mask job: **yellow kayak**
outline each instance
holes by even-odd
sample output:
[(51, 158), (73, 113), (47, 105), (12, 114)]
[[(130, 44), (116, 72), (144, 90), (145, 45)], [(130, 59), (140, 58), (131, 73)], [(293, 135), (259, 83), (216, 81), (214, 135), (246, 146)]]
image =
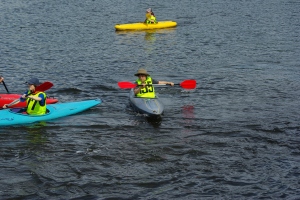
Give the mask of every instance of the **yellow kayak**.
[(178, 24), (174, 21), (160, 21), (156, 24), (148, 24), (140, 22), (139, 23), (123, 24), (119, 24), (115, 25), (115, 29), (118, 31), (127, 30), (141, 30), (158, 29), (167, 28), (176, 27), (177, 25)]

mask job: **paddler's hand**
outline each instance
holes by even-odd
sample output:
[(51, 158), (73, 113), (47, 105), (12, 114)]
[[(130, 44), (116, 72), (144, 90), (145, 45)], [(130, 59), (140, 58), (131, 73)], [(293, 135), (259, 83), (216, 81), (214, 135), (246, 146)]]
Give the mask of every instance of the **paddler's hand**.
[(10, 107), (8, 105), (10, 104), (4, 104), (2, 108), (5, 109)]
[(28, 96), (25, 94), (24, 93), (21, 97), (22, 99), (26, 99)]
[(174, 83), (172, 82), (167, 83), (172, 86), (174, 86)]
[(140, 92), (140, 90), (146, 86), (147, 84), (144, 83), (140, 85), (134, 89), (134, 93), (135, 95)]

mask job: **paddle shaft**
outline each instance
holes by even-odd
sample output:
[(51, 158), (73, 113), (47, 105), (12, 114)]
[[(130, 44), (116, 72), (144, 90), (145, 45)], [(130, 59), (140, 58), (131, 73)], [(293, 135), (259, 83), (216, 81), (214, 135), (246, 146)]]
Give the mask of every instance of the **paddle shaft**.
[(3, 84), (7, 92), (8, 94), (9, 92), (6, 85), (4, 81), (2, 81)]
[(7, 105), (6, 104), (6, 108), (8, 108), (13, 105), (15, 105), (15, 104), (20, 102), (20, 99), (15, 99), (14, 101)]
[[(145, 86), (161, 86), (170, 85), (172, 84), (146, 84)], [(135, 85), (138, 86), (142, 86), (144, 85)], [(181, 85), (179, 84), (173, 84), (176, 85)]]
[[(196, 80), (186, 80), (178, 84), (174, 84), (174, 85), (178, 85), (183, 88), (186, 89), (195, 89), (196, 87)], [(138, 86), (142, 86), (143, 85), (138, 85), (134, 83), (130, 82), (118, 82), (119, 87), (125, 89), (127, 89), (134, 88)], [(172, 85), (170, 84), (166, 83), (160, 84), (146, 84), (146, 86), (157, 85)]]
[[(15, 100), (9, 104), (8, 103), (7, 108), (13, 105), (15, 105), (15, 104), (20, 102), (22, 97), (22, 95), (20, 98)], [(30, 93), (25, 95), (26, 99), (29, 95), (34, 94), (32, 92)]]

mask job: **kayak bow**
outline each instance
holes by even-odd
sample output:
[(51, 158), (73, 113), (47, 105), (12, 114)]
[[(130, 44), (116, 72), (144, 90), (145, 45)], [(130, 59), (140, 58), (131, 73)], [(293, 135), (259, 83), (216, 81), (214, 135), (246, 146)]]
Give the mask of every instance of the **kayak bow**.
[(164, 106), (162, 102), (156, 97), (157, 98), (144, 98), (136, 97), (134, 94), (134, 93), (133, 89), (130, 90), (129, 99), (130, 103), (134, 110), (139, 113), (144, 114), (150, 117), (156, 117), (162, 115), (164, 111)]

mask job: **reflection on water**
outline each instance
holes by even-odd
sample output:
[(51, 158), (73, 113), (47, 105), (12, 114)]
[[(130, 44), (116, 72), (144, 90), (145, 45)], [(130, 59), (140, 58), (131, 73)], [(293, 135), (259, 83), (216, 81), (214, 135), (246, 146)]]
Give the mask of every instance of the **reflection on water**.
[(183, 117), (184, 119), (190, 121), (190, 120), (195, 118), (194, 111), (194, 106), (192, 105), (185, 105), (182, 107), (182, 111)]
[(119, 35), (126, 35), (126, 37), (130, 37), (129, 38), (134, 36), (134, 37), (139, 35), (143, 35), (144, 33), (144, 38), (147, 43), (152, 44), (157, 40), (157, 34), (170, 34), (172, 33), (177, 29), (173, 28), (169, 28), (165, 29), (161, 29), (143, 30), (135, 30), (121, 31), (117, 31), (115, 32)]
[(23, 128), (25, 129), (25, 130), (28, 134), (27, 138), (31, 145), (32, 144), (43, 144), (47, 142), (47, 136), (46, 138), (47, 133), (46, 128), (47, 123), (44, 121), (43, 121), (29, 125)]
[(132, 121), (132, 125), (135, 126), (140, 126), (144, 124), (147, 124), (153, 127), (154, 128), (159, 128), (162, 122), (162, 117), (160, 116), (154, 117), (150, 117), (146, 115), (142, 114), (136, 114), (136, 115)]
[(182, 130), (182, 135), (184, 139), (182, 139), (182, 143), (186, 143), (190, 142), (189, 136), (194, 134), (196, 133), (189, 128), (194, 124), (195, 115), (194, 114), (194, 106), (190, 105), (186, 105), (182, 107), (183, 123), (184, 124), (182, 124), (184, 128)]
[(144, 36), (144, 41), (145, 41), (147, 45), (146, 44), (145, 50), (148, 54), (152, 54), (154, 52), (154, 48), (155, 48), (154, 44), (158, 44), (158, 41), (165, 39), (164, 37), (168, 37), (167, 40), (172, 40), (171, 36), (172, 38), (176, 30), (176, 28), (166, 28), (165, 29), (161, 29), (141, 30), (132, 30), (120, 31), (116, 31), (116, 34), (124, 37), (120, 37), (122, 41), (123, 44), (124, 40), (126, 43), (130, 44), (132, 40), (136, 41), (140, 41), (139, 38), (143, 36)]
[(158, 117), (146, 117), (147, 122), (155, 128), (159, 128), (162, 122), (162, 117), (160, 116), (156, 116)]
[(166, 34), (168, 34), (173, 32), (177, 29), (175, 28), (166, 28), (164, 29), (158, 29), (142, 30), (130, 30), (120, 31), (116, 31), (116, 34), (120, 35), (125, 34), (130, 35), (134, 35), (148, 33)]
[(154, 43), (156, 40), (155, 33), (154, 35), (155, 32), (146, 31), (144, 39), (146, 40), (144, 41), (147, 41), (149, 43)]

